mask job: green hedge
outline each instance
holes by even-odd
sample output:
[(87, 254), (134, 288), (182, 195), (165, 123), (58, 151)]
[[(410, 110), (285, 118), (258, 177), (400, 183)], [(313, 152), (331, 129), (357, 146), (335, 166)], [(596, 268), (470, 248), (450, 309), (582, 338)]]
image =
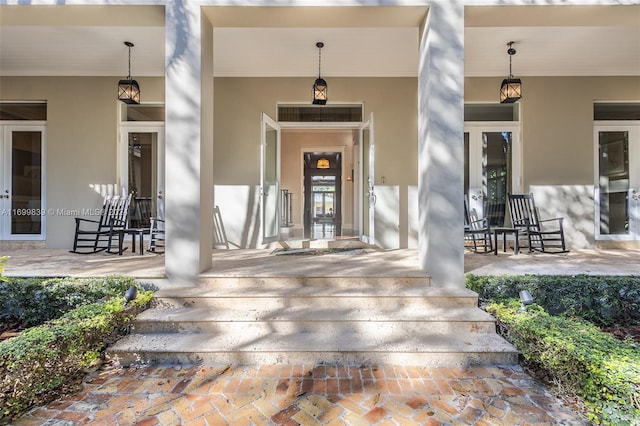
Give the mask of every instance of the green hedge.
[(621, 425), (640, 425), (640, 346), (630, 342), (622, 342), (607, 333), (602, 333), (599, 328), (582, 320), (550, 315), (537, 305), (530, 305), (525, 313), (520, 308), (519, 301), (513, 301), (507, 304), (500, 303), (487, 305), (486, 310), (495, 316), (501, 329), (522, 354), (527, 363), (548, 373), (558, 385), (581, 398), (588, 410), (588, 415), (596, 424)]
[(18, 324), (24, 327), (31, 327), (59, 317), (78, 306), (123, 295), (130, 286), (135, 285), (134, 279), (130, 277), (110, 276), (111, 277), (82, 279), (74, 278), (19, 278), (7, 277), (5, 282), (0, 282), (0, 321)]
[(600, 326), (640, 324), (640, 277), (616, 276), (590, 276), (586, 275), (568, 276), (521, 275), (505, 276), (483, 276), (467, 275), (466, 280), (467, 287), (478, 293), (481, 304), (518, 298), (520, 290), (529, 290), (537, 304), (544, 307), (546, 311), (552, 314), (562, 313), (583, 318)]
[(18, 336), (0, 343), (0, 420), (14, 416), (35, 405), (49, 401), (64, 391), (69, 386), (83, 376), (85, 369), (98, 361), (103, 350), (120, 336), (125, 334), (132, 319), (147, 306), (152, 298), (153, 292), (140, 290), (137, 298), (125, 306), (123, 296), (112, 298), (103, 303), (96, 303), (79, 307), (59, 318), (29, 329)]

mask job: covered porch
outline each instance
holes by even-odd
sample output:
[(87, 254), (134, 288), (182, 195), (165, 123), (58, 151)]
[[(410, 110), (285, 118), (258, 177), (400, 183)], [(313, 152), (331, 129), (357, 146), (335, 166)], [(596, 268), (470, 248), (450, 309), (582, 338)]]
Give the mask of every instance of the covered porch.
[[(319, 273), (356, 276), (360, 275), (393, 276), (409, 275), (418, 277), (427, 275), (419, 268), (417, 249), (403, 249), (388, 251), (369, 250), (364, 254), (337, 254), (288, 256), (275, 256), (272, 249), (255, 250), (212, 250), (212, 267), (201, 276), (236, 276), (240, 275), (261, 276), (313, 276)], [(488, 275), (515, 274), (604, 275), (640, 275), (640, 248), (626, 249), (578, 249), (562, 254), (522, 253), (516, 256), (511, 252), (504, 253), (500, 252), (498, 256), (466, 252), (464, 256), (464, 274)], [(165, 277), (164, 255), (148, 254), (140, 256), (127, 250), (123, 256), (104, 253), (89, 255), (78, 255), (63, 249), (24, 249), (11, 250), (5, 275), (19, 277), (57, 277), (62, 276), (89, 277), (115, 275), (130, 275), (142, 280), (162, 281)]]

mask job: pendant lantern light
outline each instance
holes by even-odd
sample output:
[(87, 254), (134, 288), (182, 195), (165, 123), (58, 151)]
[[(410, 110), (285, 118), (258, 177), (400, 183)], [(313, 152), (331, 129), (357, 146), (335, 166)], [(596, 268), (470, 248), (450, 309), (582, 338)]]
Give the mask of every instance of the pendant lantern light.
[(328, 90), (327, 82), (321, 78), (321, 50), (324, 46), (324, 42), (317, 42), (316, 46), (318, 49), (319, 58), (318, 63), (318, 77), (315, 81), (313, 87), (313, 104), (320, 105), (325, 105), (327, 101), (327, 88)]
[(500, 92), (500, 103), (513, 103), (522, 98), (522, 84), (520, 79), (513, 78), (512, 69), (512, 56), (516, 54), (516, 50), (512, 46), (515, 42), (513, 41), (506, 44), (509, 46), (507, 52), (509, 56), (509, 74), (507, 78), (502, 81)]
[(123, 102), (127, 104), (140, 104), (140, 88), (137, 81), (131, 78), (131, 48), (135, 45), (128, 41), (123, 42), (128, 48), (129, 52), (128, 57), (128, 75), (126, 79), (119, 81), (118, 86), (118, 99)]

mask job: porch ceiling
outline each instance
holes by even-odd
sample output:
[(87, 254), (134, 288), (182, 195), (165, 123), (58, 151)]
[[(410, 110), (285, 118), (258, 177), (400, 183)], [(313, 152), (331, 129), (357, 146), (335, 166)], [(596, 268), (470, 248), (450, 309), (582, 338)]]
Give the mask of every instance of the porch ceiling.
[[(322, 53), (322, 76), (417, 76), (419, 26), (427, 12), (427, 7), (397, 7), (206, 7), (204, 12), (214, 25), (214, 75), (219, 76), (294, 76), (311, 77), (317, 74), (317, 40), (326, 43)], [(517, 54), (513, 59), (513, 73), (518, 76), (591, 75), (640, 75), (640, 5), (623, 6), (470, 6), (465, 8), (465, 76), (505, 76), (508, 70), (507, 41), (516, 41)], [(127, 76), (127, 51), (122, 43), (126, 40), (136, 43), (132, 53), (132, 73), (134, 77), (164, 75), (164, 9), (158, 6), (10, 6), (0, 6), (0, 76)]]

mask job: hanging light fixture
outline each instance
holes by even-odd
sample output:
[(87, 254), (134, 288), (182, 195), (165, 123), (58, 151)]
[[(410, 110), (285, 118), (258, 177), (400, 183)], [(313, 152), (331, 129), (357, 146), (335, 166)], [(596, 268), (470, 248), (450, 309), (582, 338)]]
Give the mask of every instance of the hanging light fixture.
[(509, 58), (509, 76), (502, 81), (500, 92), (500, 103), (513, 103), (522, 98), (522, 84), (520, 79), (514, 79), (512, 72), (512, 56), (516, 54), (516, 50), (512, 46), (515, 42), (512, 41), (506, 44), (509, 46), (507, 51)]
[(317, 42), (316, 45), (319, 51), (319, 56), (318, 77), (315, 81), (313, 87), (313, 104), (321, 105), (325, 105), (327, 101), (327, 82), (321, 78), (321, 50), (324, 46), (324, 42)]
[(320, 158), (319, 160), (318, 158), (316, 165), (317, 169), (329, 169), (330, 167), (330, 163), (329, 159), (325, 158)]
[(124, 80), (120, 80), (118, 84), (118, 99), (123, 102), (127, 104), (140, 104), (140, 88), (136, 80), (131, 79), (131, 48), (135, 45), (128, 41), (123, 42), (128, 48), (129, 52), (128, 57), (128, 77)]

